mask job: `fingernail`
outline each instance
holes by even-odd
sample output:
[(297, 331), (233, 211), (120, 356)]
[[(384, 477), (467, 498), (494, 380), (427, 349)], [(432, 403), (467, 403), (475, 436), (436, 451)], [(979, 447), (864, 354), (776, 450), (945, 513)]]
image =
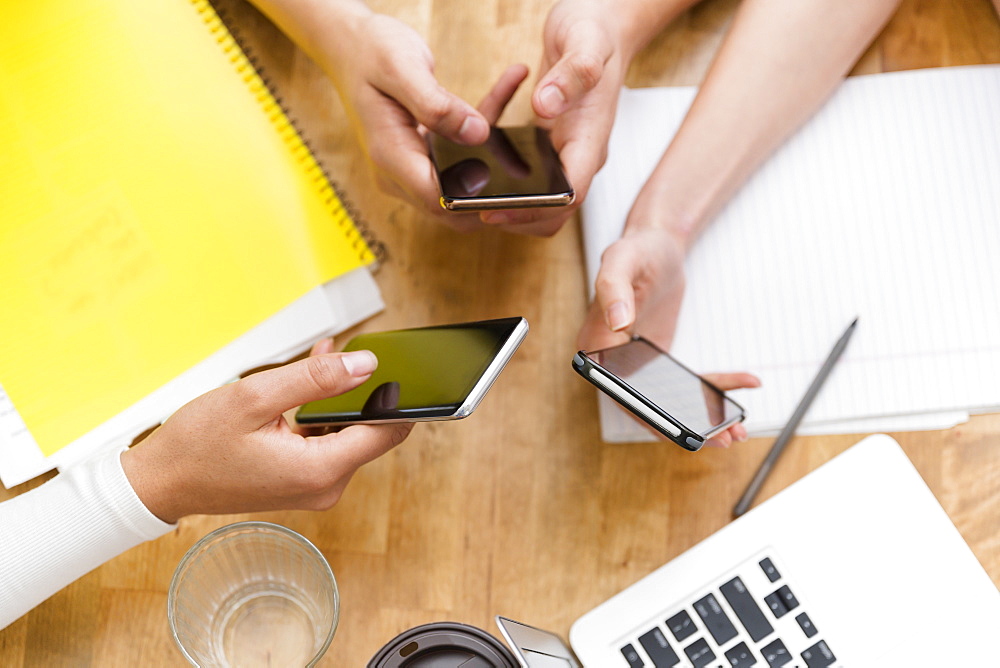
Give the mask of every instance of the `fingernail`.
[(378, 362), (377, 357), (370, 351), (362, 350), (345, 353), (341, 358), (343, 364), (350, 375), (354, 377), (359, 377), (369, 375), (377, 368)]
[(460, 140), (464, 142), (471, 143), (480, 141), (489, 131), (488, 127), (484, 120), (476, 116), (471, 115), (466, 117), (459, 129), (458, 135)]
[(607, 324), (612, 331), (618, 331), (626, 327), (629, 323), (628, 311), (624, 302), (619, 301), (613, 303), (607, 310), (606, 314)]
[(566, 99), (562, 91), (555, 84), (549, 84), (542, 89), (539, 95), (539, 101), (544, 111), (553, 116), (557, 115), (563, 112), (566, 104)]
[(748, 439), (748, 433), (745, 427), (739, 426), (733, 430), (734, 438), (739, 442), (746, 442)]

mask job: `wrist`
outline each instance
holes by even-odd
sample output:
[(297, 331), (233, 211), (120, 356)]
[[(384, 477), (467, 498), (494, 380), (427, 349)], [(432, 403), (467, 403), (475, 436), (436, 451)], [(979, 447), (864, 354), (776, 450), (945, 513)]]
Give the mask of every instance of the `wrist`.
[(177, 503), (181, 496), (172, 489), (169, 471), (156, 465), (149, 457), (150, 447), (143, 447), (145, 442), (130, 448), (122, 453), (120, 461), (124, 472), (137, 497), (150, 512), (163, 522), (174, 524), (186, 514)]
[(251, 0), (254, 4), (331, 77), (343, 64), (348, 55), (358, 48), (359, 40), (364, 38), (363, 23), (374, 12), (361, 0)]
[(357, 54), (359, 47), (366, 39), (370, 39), (364, 24), (375, 14), (364, 2), (356, 0), (329, 0), (318, 3), (320, 8), (315, 12), (307, 23), (304, 49), (333, 79), (340, 72), (352, 55)]
[(627, 64), (657, 35), (675, 18), (697, 0), (632, 0), (626, 3), (619, 0), (604, 0), (608, 8), (608, 14), (615, 19), (613, 24), (617, 32), (623, 58)]
[(665, 193), (646, 187), (637, 198), (626, 222), (622, 237), (652, 230), (663, 230), (685, 255), (689, 252), (701, 227), (701, 217), (678, 206), (676, 200)]

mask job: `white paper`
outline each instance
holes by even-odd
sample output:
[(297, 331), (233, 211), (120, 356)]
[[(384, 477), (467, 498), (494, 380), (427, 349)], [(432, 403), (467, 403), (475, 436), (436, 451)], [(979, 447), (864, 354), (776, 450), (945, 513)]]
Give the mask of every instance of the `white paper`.
[[(850, 345), (805, 419), (802, 432), (838, 433), (837, 423), (864, 419), (871, 430), (947, 421), (966, 412), (983, 412), (1000, 407), (1000, 182), (1000, 66), (977, 66), (851, 77), (823, 109), (757, 172), (698, 241), (686, 264), (688, 288), (671, 352), (699, 372), (746, 370), (761, 376), (763, 388), (732, 395), (747, 407), (750, 433), (769, 433), (781, 428), (844, 328), (858, 315), (859, 325)], [(632, 200), (678, 127), (696, 91), (688, 88), (624, 90), (605, 166), (593, 184), (583, 210), (588, 275), (592, 286), (602, 250), (619, 236), (628, 210), (620, 202)], [(628, 441), (645, 434), (635, 426)]]

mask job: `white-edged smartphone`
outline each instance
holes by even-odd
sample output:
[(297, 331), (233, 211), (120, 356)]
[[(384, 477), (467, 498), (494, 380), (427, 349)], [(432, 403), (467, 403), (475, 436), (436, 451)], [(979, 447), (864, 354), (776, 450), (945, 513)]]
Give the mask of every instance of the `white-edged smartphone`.
[(351, 339), (343, 351), (370, 350), (378, 357), (378, 367), (370, 378), (357, 388), (338, 396), (305, 404), (296, 414), (297, 422), (304, 425), (338, 425), (460, 419), (468, 416), (479, 404), (527, 333), (528, 325), (524, 318), (516, 317), (364, 334)]
[(503, 128), (493, 127), (489, 138), (483, 145), (471, 146), (461, 145), (432, 133), (428, 138), (431, 159), (434, 165), (441, 194), (440, 203), (446, 210), (467, 211), (564, 206), (573, 202), (575, 194), (567, 178), (546, 130), (533, 126)]
[(718, 388), (642, 337), (636, 337), (626, 344), (594, 352), (579, 351), (573, 358), (573, 367), (581, 375), (657, 432), (689, 451), (698, 451), (707, 440), (746, 418), (745, 410)]

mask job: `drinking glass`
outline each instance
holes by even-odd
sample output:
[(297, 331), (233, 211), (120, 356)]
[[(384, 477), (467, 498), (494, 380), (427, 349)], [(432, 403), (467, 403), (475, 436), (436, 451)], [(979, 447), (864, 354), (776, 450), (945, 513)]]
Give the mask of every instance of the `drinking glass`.
[(339, 594), (334, 576), (323, 554), (303, 536), (282, 526), (265, 522), (239, 522), (213, 531), (197, 542), (183, 557), (171, 580), (168, 597), (168, 619), (173, 637), (184, 656), (195, 666), (243, 667), (264, 666), (313, 666), (323, 655), (331, 643), (339, 619)]

